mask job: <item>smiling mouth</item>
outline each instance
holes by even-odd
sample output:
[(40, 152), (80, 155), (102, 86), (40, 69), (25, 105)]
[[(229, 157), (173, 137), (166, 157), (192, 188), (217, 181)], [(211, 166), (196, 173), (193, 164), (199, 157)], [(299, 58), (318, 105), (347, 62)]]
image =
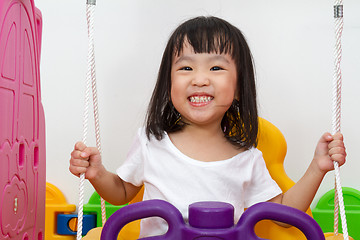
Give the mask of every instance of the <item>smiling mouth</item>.
[(211, 101), (214, 97), (208, 96), (191, 96), (188, 98), (191, 103), (207, 103)]

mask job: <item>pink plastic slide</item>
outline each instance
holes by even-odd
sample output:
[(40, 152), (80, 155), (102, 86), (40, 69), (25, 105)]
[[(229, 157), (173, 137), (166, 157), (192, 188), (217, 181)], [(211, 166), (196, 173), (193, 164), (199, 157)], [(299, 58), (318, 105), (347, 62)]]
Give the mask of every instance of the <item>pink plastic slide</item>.
[(42, 19), (40, 11), (35, 8), (33, 0), (0, 0), (0, 194), (0, 239), (17, 239), (21, 240), (44, 239), (45, 210), (45, 121), (40, 92), (40, 73), (39, 68), (41, 41)]

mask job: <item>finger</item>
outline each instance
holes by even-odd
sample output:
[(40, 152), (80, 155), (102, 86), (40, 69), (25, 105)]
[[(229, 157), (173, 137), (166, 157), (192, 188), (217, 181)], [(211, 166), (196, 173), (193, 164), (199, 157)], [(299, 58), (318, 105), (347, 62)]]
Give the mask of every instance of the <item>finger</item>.
[(333, 137), (334, 140), (338, 140), (343, 141), (344, 139), (343, 134), (340, 132), (338, 132), (334, 134)]
[(78, 150), (75, 150), (71, 152), (71, 158), (74, 159), (81, 159), (85, 160), (87, 158), (82, 158), (81, 155), (82, 152)]
[(332, 135), (329, 133), (324, 133), (320, 138), (316, 147), (315, 154), (316, 155), (327, 155), (328, 153), (329, 148), (328, 150), (329, 141), (330, 143), (333, 139)]
[(85, 168), (89, 167), (90, 164), (89, 161), (85, 160), (77, 159), (72, 159), (74, 158), (70, 159), (70, 165), (77, 167), (85, 167)]
[(345, 160), (347, 155), (346, 154), (345, 152), (338, 152), (330, 155), (331, 160), (341, 162)]
[(71, 165), (69, 168), (69, 171), (73, 174), (77, 176), (79, 176), (83, 173), (85, 173), (87, 168), (81, 167), (79, 167)]
[(341, 140), (334, 140), (330, 142), (328, 146), (329, 151), (330, 150), (334, 148), (341, 148), (345, 149), (345, 146), (343, 141)]
[(346, 156), (342, 154), (335, 154), (331, 156), (331, 159), (336, 162), (338, 162), (340, 166), (344, 164), (346, 160)]
[(87, 149), (86, 147), (83, 151), (75, 150), (71, 153), (71, 158), (75, 159), (79, 159), (88, 161), (91, 154), (91, 150), (87, 150)]
[(329, 142), (333, 141), (333, 137), (330, 133), (326, 132), (327, 133), (324, 133), (321, 137), (319, 142), (321, 143), (325, 143), (327, 144)]
[(345, 146), (341, 143), (337, 144), (333, 146), (330, 148), (329, 149), (329, 154), (330, 156), (337, 153), (346, 155), (346, 150)]
[(80, 157), (85, 158), (87, 158), (93, 155), (98, 155), (99, 153), (98, 149), (95, 147), (88, 147), (86, 148), (81, 152)]
[(76, 143), (74, 147), (74, 150), (77, 150), (82, 151), (87, 147), (84, 143), (79, 141), (79, 142)]

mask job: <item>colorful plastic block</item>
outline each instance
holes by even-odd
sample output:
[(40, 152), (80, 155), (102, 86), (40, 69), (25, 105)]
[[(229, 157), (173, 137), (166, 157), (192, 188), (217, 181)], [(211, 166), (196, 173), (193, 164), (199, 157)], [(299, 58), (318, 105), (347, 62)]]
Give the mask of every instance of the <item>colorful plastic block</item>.
[[(58, 214), (57, 217), (57, 233), (61, 235), (76, 235), (77, 233), (77, 219), (78, 215), (76, 214)], [(92, 214), (93, 215), (83, 215), (83, 226), (82, 231), (83, 235), (86, 235), (88, 231), (96, 227), (96, 215)]]
[(56, 225), (57, 215), (65, 213), (71, 214), (76, 210), (76, 206), (73, 204), (68, 204), (62, 192), (54, 185), (50, 183), (46, 183), (46, 205), (45, 209), (46, 209), (45, 219), (46, 223), (45, 228), (45, 240), (73, 240), (74, 236), (58, 235), (56, 229)]
[[(346, 215), (348, 230), (349, 235), (355, 239), (360, 239), (360, 232), (358, 228), (358, 225), (360, 221), (360, 191), (352, 188), (346, 187), (342, 187), (343, 194), (345, 206)], [(334, 198), (335, 190), (330, 190), (322, 196), (316, 206), (312, 211), (314, 219), (318, 222), (324, 233), (334, 231)], [(342, 232), (341, 220), (339, 215), (339, 232), (343, 233)]]
[(0, 195), (0, 239), (44, 239), (45, 217), (45, 183), (46, 179), (45, 168), (45, 120), (40, 91), (40, 70), (39, 72), (42, 23), (41, 13), (35, 6), (33, 0), (0, 0)]
[[(101, 228), (102, 224), (101, 204), (101, 202), (100, 197), (97, 192), (94, 192), (90, 198), (87, 204), (84, 205), (83, 209), (84, 214), (93, 214), (95, 213), (97, 217), (97, 221), (96, 226)], [(106, 211), (106, 217), (107, 219), (115, 212), (122, 207), (127, 205), (117, 206), (115, 206), (107, 202), (105, 203)]]

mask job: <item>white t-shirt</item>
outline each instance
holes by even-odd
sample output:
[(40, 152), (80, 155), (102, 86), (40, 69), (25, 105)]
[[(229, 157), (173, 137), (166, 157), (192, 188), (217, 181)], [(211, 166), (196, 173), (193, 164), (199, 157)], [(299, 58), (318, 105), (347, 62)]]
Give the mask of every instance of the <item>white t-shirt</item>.
[[(192, 203), (202, 201), (220, 201), (232, 204), (235, 208), (235, 217), (234, 222), (238, 221), (245, 208), (247, 208), (259, 202), (264, 202), (278, 195), (282, 192), (275, 181), (272, 179), (267, 169), (261, 152), (257, 148), (252, 148), (226, 160), (211, 162), (204, 162), (192, 159), (179, 151), (173, 144), (167, 134), (160, 142), (154, 137), (149, 141), (145, 133), (145, 129), (141, 128), (138, 132), (125, 162), (117, 169), (117, 173), (123, 180), (137, 186), (145, 185), (145, 190), (143, 200), (156, 199), (161, 199), (169, 202), (175, 206), (182, 214), (186, 222), (188, 218), (188, 206)], [(167, 230), (167, 225), (165, 221), (159, 218), (149, 218), (141, 221), (141, 232), (140, 237), (145, 237), (164, 234)]]

